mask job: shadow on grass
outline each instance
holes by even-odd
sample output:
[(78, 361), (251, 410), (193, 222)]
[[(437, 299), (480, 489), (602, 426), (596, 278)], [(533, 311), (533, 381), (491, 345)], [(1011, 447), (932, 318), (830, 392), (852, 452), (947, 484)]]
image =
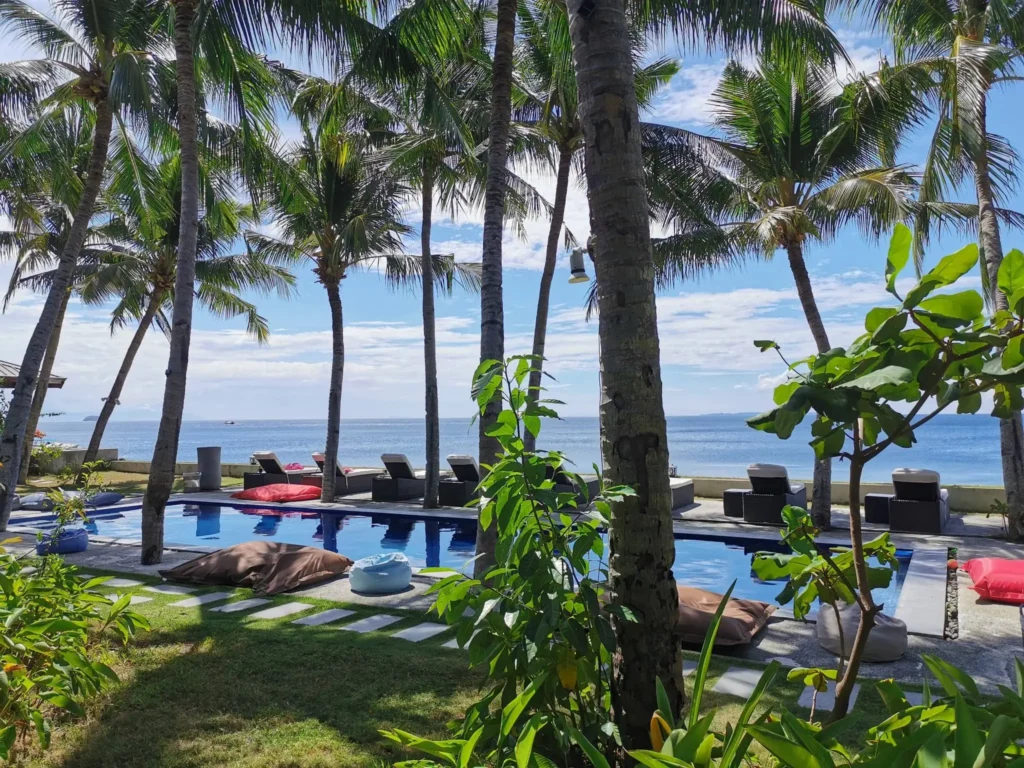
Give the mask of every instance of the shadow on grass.
[[(360, 766), (409, 757), (378, 734), (378, 729), (396, 727), (422, 734), (445, 735), (445, 723), (459, 714), (475, 696), (481, 677), (467, 669), (467, 656), (461, 652), (389, 638), (376, 633), (364, 635), (327, 627), (301, 627), (286, 623), (248, 622), (239, 616), (179, 611), (180, 625), (141, 636), (126, 653), (133, 673), (101, 706), (97, 720), (67, 727), (54, 740), (54, 747), (37, 765), (77, 767), (194, 766)], [(161, 608), (155, 623), (163, 623), (175, 609)], [(421, 621), (421, 617), (391, 626), (390, 630)]]

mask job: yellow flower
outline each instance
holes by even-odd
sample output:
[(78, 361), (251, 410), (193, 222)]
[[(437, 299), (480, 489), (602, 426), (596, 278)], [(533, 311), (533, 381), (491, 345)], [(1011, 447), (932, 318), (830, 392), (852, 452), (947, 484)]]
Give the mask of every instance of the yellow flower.
[(664, 744), (664, 738), (671, 734), (671, 729), (667, 721), (656, 711), (652, 716), (649, 729), (652, 749), (660, 752)]
[(14, 663), (8, 663), (3, 665), (3, 672), (7, 673), (25, 669), (24, 665)]
[(559, 649), (558, 657), (557, 674), (563, 688), (570, 691), (575, 690), (577, 683), (577, 667), (575, 654), (572, 648), (564, 646)]

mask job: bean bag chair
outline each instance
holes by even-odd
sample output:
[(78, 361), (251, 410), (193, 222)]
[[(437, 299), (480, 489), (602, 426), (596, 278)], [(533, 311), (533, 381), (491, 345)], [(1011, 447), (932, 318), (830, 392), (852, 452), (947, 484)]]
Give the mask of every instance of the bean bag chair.
[[(21, 509), (33, 511), (52, 511), (54, 507), (53, 501), (49, 498), (48, 493), (40, 492), (27, 495), (21, 498)], [(65, 499), (69, 499), (74, 498), (80, 495), (80, 491), (72, 490), (58, 489), (63, 495)]]
[(250, 587), (258, 594), (271, 595), (318, 583), (345, 573), (352, 565), (352, 560), (336, 553), (317, 548), (269, 541), (251, 541), (225, 548), (196, 558), (172, 569), (159, 571), (163, 577), (170, 580), (209, 585), (221, 585)]
[(232, 493), (232, 498), (251, 501), (274, 502), (306, 501), (319, 499), (321, 495), (320, 487), (298, 484), (277, 483)]
[[(871, 631), (861, 661), (878, 663), (895, 661), (904, 655), (908, 646), (907, 626), (903, 621), (884, 614), (878, 614), (875, 618), (875, 625)], [(842, 625), (844, 643), (841, 643), (835, 612), (830, 606), (823, 605), (818, 609), (817, 632), (820, 645), (834, 655), (848, 657), (860, 624), (860, 612), (858, 606), (841, 604), (839, 612)]]
[(124, 495), (116, 492), (109, 491), (96, 494), (87, 501), (86, 506), (90, 508), (99, 508), (113, 505), (121, 501), (124, 497)]
[(400, 592), (409, 587), (412, 574), (411, 564), (403, 553), (393, 552), (375, 555), (355, 561), (350, 574), (350, 584), (353, 591), (368, 594), (390, 594)]
[(984, 599), (1018, 605), (1024, 603), (1024, 561), (993, 558), (971, 559), (963, 564), (963, 570), (969, 574), (973, 582), (972, 588)]
[(43, 539), (36, 544), (36, 551), (39, 556), (50, 554), (65, 555), (85, 551), (88, 546), (88, 533), (84, 528), (64, 529), (56, 536), (52, 533), (44, 535)]
[[(765, 625), (776, 609), (775, 605), (753, 600), (730, 598), (722, 617), (715, 642), (715, 646), (732, 646), (749, 644)], [(721, 602), (723, 595), (705, 590), (683, 586), (677, 586), (679, 598), (677, 633), (683, 643), (699, 645), (703, 643), (709, 626)]]

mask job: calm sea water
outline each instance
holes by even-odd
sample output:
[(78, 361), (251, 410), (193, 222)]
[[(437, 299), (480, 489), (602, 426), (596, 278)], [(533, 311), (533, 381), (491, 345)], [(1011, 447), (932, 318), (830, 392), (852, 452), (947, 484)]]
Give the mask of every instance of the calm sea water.
[[(682, 476), (742, 477), (748, 463), (765, 462), (787, 465), (793, 478), (810, 478), (814, 461), (809, 446), (809, 421), (787, 441), (748, 428), (741, 413), (668, 418), (668, 436), (671, 459)], [(917, 445), (909, 450), (892, 447), (867, 467), (864, 479), (886, 481), (894, 467), (910, 466), (937, 470), (946, 483), (977, 484), (1002, 484), (997, 421), (989, 416), (941, 415), (920, 430)], [(223, 462), (246, 463), (255, 450), (274, 450), (282, 461), (312, 464), (310, 452), (324, 449), (325, 421), (304, 421), (241, 421), (232, 426), (210, 421), (184, 422), (179, 444), (179, 461), (195, 461), (197, 446), (221, 446)], [(339, 458), (345, 466), (379, 466), (381, 452), (405, 453), (416, 467), (426, 463), (422, 420), (343, 420)], [(539, 444), (541, 448), (562, 450), (584, 472), (600, 461), (598, 418), (569, 418), (545, 423)], [(122, 459), (151, 460), (158, 422), (110, 422), (102, 445), (119, 449)], [(442, 419), (440, 427), (441, 454), (476, 454), (477, 428), (466, 419)], [(44, 421), (40, 426), (50, 440), (87, 445), (94, 425), (90, 422)], [(836, 479), (846, 479), (846, 467), (837, 461), (833, 469)]]

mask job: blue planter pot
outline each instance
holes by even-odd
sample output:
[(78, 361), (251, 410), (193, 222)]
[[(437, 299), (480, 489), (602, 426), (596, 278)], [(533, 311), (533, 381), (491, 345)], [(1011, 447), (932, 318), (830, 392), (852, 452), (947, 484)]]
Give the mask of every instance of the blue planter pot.
[(36, 545), (36, 551), (38, 555), (55, 554), (64, 555), (86, 551), (88, 544), (88, 533), (83, 527), (73, 529), (66, 529), (58, 535), (48, 534)]

